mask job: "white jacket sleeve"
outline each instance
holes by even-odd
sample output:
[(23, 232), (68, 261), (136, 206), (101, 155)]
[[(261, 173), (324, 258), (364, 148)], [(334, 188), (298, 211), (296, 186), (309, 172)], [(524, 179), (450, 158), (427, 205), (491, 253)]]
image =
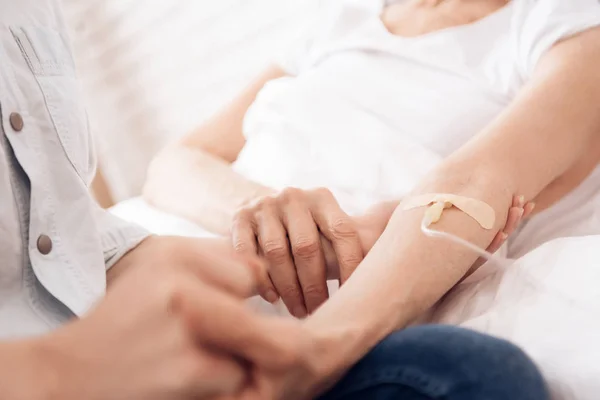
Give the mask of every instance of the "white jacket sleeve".
[(137, 225), (123, 220), (97, 205), (96, 216), (96, 221), (97, 227), (100, 237), (106, 267), (107, 271), (127, 253), (138, 245), (146, 238), (151, 235), (148, 231)]

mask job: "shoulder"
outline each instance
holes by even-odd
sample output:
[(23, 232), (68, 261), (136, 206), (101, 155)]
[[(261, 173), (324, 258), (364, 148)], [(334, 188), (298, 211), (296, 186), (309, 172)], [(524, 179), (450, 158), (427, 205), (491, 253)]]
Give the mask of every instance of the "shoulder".
[(515, 19), (514, 24), (518, 63), (521, 74), (525, 81), (529, 79), (541, 58), (558, 43), (581, 33), (600, 26), (600, 2), (596, 0), (513, 0), (515, 9), (514, 13)]
[(581, 24), (582, 16), (585, 21), (593, 16), (597, 17), (600, 13), (600, 1), (596, 0), (512, 0), (518, 20), (520, 21), (524, 30), (555, 26), (559, 24), (563, 26), (568, 25), (576, 25)]

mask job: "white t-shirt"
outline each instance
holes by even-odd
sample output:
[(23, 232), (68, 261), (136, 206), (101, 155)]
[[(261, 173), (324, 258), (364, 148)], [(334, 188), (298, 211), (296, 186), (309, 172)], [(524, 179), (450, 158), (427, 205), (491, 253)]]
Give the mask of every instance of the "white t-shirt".
[[(382, 23), (380, 16), (386, 4), (385, 0), (331, 0), (327, 9), (290, 49), (280, 63), (291, 76), (268, 83), (246, 115), (244, 132), (248, 141), (234, 168), (250, 178), (274, 187), (295, 186), (325, 186), (354, 200), (343, 205), (351, 211), (358, 211), (375, 201), (403, 195), (435, 164), (455, 151), (478, 133), (502, 112), (531, 78), (541, 56), (558, 41), (600, 24), (600, 3), (596, 0), (513, 0), (504, 7), (474, 23), (440, 30), (416, 37), (402, 37), (391, 34)], [(410, 171), (406, 168), (406, 158), (411, 158)]]

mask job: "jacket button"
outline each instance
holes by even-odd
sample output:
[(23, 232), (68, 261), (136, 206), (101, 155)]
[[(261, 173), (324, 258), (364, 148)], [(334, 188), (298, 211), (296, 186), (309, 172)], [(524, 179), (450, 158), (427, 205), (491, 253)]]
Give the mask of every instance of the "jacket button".
[(37, 244), (37, 248), (39, 252), (43, 255), (48, 255), (52, 250), (53, 245), (52, 241), (50, 237), (46, 235), (41, 235), (38, 237)]
[(10, 114), (9, 119), (10, 124), (14, 131), (18, 132), (22, 131), (22, 130), (24, 126), (24, 122), (22, 116), (18, 113), (14, 112)]

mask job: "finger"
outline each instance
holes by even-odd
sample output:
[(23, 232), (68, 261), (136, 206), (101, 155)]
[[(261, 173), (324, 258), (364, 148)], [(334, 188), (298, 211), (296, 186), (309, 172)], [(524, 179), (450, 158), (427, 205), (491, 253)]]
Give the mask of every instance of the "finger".
[[(486, 252), (490, 253), (494, 253), (498, 251), (506, 241), (508, 239), (508, 235), (503, 231), (499, 231), (492, 241), (490, 245), (486, 248)], [(473, 265), (471, 270), (476, 270), (488, 261), (486, 257), (479, 257)]]
[(502, 231), (498, 232), (491, 243), (486, 250), (491, 253), (494, 253), (499, 250), (509, 237), (519, 225), (523, 212), (523, 208), (512, 207), (509, 211), (506, 224)]
[(265, 278), (259, 281), (257, 287), (258, 293), (263, 299), (272, 304), (276, 303), (280, 298), (277, 290), (274, 284), (271, 279), (270, 275), (267, 274)]
[(525, 204), (525, 197), (522, 195), (518, 195), (520, 196), (514, 196), (513, 198), (512, 207), (516, 207), (523, 208)]
[[(261, 297), (267, 301), (272, 304), (276, 303), (280, 298), (276, 288), (272, 281), (268, 271), (269, 271), (269, 267), (267, 265), (267, 272), (264, 278), (258, 281), (258, 292)], [(259, 255), (262, 259), (266, 259), (263, 252), (259, 246), (258, 251)]]
[[(223, 257), (232, 258), (243, 264), (246, 267), (256, 280), (267, 275), (267, 265), (265, 260), (259, 254), (250, 252), (237, 252), (232, 245), (232, 239), (222, 238), (212, 238), (210, 239), (203, 239), (207, 244), (206, 248), (218, 255), (222, 255)], [(256, 250), (256, 238), (254, 238), (252, 243)]]
[(255, 231), (255, 224), (253, 214), (250, 210), (245, 209), (239, 211), (235, 216), (232, 223), (231, 234), (231, 239), (233, 248), (236, 254), (248, 257), (256, 256), (258, 254), (257, 245), (257, 241)]
[[(236, 215), (232, 224), (231, 237), (233, 247), (235, 252), (239, 255), (246, 258), (256, 257), (260, 254), (262, 256), (258, 248), (256, 233), (256, 222), (255, 224), (253, 213), (248, 210), (241, 210)], [(261, 259), (261, 267), (256, 271), (256, 284), (257, 292), (266, 300), (272, 303), (277, 301), (278, 297), (267, 272), (268, 268), (265, 267), (261, 257), (258, 258)]]
[(186, 252), (184, 260), (185, 265), (195, 274), (200, 278), (222, 288), (230, 293), (240, 297), (248, 297), (254, 290), (256, 282), (254, 270), (261, 268), (252, 265), (261, 263), (256, 256), (250, 259), (243, 260), (236, 256), (228, 242), (223, 239), (209, 239), (183, 238), (180, 240), (185, 240), (189, 241), (189, 251)]
[(525, 219), (529, 217), (533, 212), (536, 206), (536, 203), (532, 202), (530, 202), (525, 205), (523, 218), (521, 219)]
[(312, 214), (322, 234), (331, 242), (337, 257), (340, 270), (340, 284), (345, 283), (364, 258), (362, 247), (358, 233), (350, 217), (342, 210), (333, 196), (328, 190), (319, 190), (319, 204), (311, 207)]
[(518, 205), (520, 199), (519, 196), (515, 195), (514, 195), (512, 199), (511, 208), (514, 207), (518, 207), (519, 203)]
[(503, 230), (504, 233), (508, 236), (512, 235), (519, 225), (521, 221), (524, 214), (524, 209), (519, 207), (512, 207), (509, 211), (506, 224)]
[(200, 282), (183, 281), (176, 293), (173, 295), (171, 308), (176, 315), (182, 316), (191, 334), (201, 343), (231, 355), (239, 357), (263, 368), (283, 368), (291, 365), (296, 362), (302, 353), (305, 337), (302, 332), (300, 324), (295, 320), (268, 317), (254, 313), (246, 307), (245, 303), (215, 288)]
[(288, 234), (298, 278), (302, 291), (308, 314), (312, 313), (327, 300), (328, 294), (325, 259), (321, 246), (320, 235), (310, 211), (300, 202), (292, 200), (285, 205), (284, 212), (282, 219)]
[(290, 253), (290, 247), (286, 232), (275, 205), (264, 205), (257, 215), (257, 227), (259, 244), (269, 264), (269, 275), (274, 286), (290, 313), (298, 318), (304, 318), (307, 314), (304, 300), (298, 279), (296, 269)]
[(486, 251), (493, 254), (499, 250), (505, 242), (507, 240), (508, 236), (506, 233), (501, 231), (495, 236), (492, 242), (488, 247)]

